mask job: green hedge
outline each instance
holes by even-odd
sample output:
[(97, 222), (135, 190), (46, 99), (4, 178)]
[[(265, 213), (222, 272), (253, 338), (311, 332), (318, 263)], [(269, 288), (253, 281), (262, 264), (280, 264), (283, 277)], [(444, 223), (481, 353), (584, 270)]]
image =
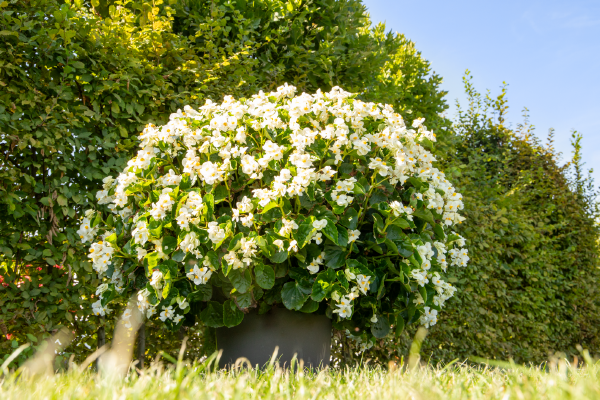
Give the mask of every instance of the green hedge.
[(598, 211), (597, 194), (591, 180), (582, 176), (580, 136), (574, 138), (573, 161), (560, 167), (560, 155), (553, 146), (551, 131), (548, 144), (540, 144), (525, 116), (525, 123), (513, 129), (503, 124), (508, 109), (505, 90), (497, 98), (483, 97), (473, 89), (470, 79), (465, 79), (466, 90), (470, 100), (470, 106), (461, 112), (456, 123), (455, 156), (447, 162), (449, 168), (457, 168), (457, 188), (464, 196), (466, 222), (459, 231), (467, 240), (471, 258), (470, 267), (455, 274), (461, 287), (456, 298), (431, 334), (424, 350), (439, 359), (463, 358), (471, 356), (540, 363), (556, 352), (578, 355), (577, 345), (582, 345), (594, 353), (600, 354), (600, 279)]
[[(520, 363), (542, 363), (558, 351), (570, 357), (579, 356), (578, 344), (600, 356), (600, 261), (597, 192), (590, 177), (584, 177), (581, 161), (581, 136), (573, 134), (573, 161), (560, 166), (560, 154), (553, 146), (553, 131), (547, 144), (540, 143), (527, 121), (513, 129), (503, 124), (508, 108), (505, 89), (496, 99), (476, 93), (468, 76), (465, 81), (469, 104), (466, 109), (461, 109), (454, 127), (455, 134), (442, 144), (446, 172), (463, 195), (465, 222), (456, 230), (466, 238), (471, 259), (467, 268), (452, 270), (458, 291), (445, 307), (437, 325), (431, 328), (422, 348), (422, 354), (434, 362), (475, 357), (505, 360), (512, 359)], [(411, 328), (395, 341), (379, 344), (365, 356), (384, 361), (406, 355), (416, 329)]]
[[(110, 318), (105, 322), (90, 315), (93, 290), (98, 285), (75, 232), (79, 219), (107, 174), (115, 175), (131, 155), (138, 134), (146, 123), (162, 124), (172, 112), (186, 104), (199, 107), (208, 98), (219, 101), (226, 93), (241, 97), (288, 82), (307, 92), (339, 85), (348, 90), (361, 92), (365, 100), (384, 101), (428, 119), (428, 127), (448, 125), (438, 114), (445, 108), (438, 75), (430, 75), (429, 65), (403, 36), (386, 33), (383, 24), (372, 28), (364, 7), (358, 0), (264, 1), (138, 1), (97, 2), (46, 0), (9, 0), (0, 2), (0, 149), (4, 158), (0, 174), (0, 270), (6, 287), (0, 287), (0, 331), (13, 339), (0, 341), (0, 354), (7, 354), (12, 346), (46, 336), (64, 325), (78, 334), (76, 343), (69, 350), (80, 359), (96, 347), (96, 330), (106, 322), (108, 333), (112, 330)], [(173, 338), (156, 329), (148, 329), (148, 354), (179, 348), (179, 337)]]

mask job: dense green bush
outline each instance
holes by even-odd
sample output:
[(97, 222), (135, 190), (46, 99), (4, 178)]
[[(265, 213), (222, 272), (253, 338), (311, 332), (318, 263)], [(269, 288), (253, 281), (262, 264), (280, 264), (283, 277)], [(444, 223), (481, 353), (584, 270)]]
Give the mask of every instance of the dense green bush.
[[(360, 93), (363, 100), (390, 102), (397, 110), (426, 118), (429, 127), (435, 130), (447, 122), (437, 115), (444, 109), (443, 94), (438, 88), (441, 78), (430, 74), (429, 65), (403, 36), (387, 34), (383, 25), (371, 28), (364, 6), (357, 0), (278, 1), (187, 1), (166, 3), (159, 1), (92, 2), (47, 0), (13, 0), (0, 2), (0, 149), (4, 158), (0, 172), (0, 272), (5, 285), (0, 290), (0, 331), (12, 340), (0, 340), (0, 354), (6, 354), (12, 346), (53, 333), (62, 325), (78, 333), (76, 346), (70, 347), (79, 359), (96, 346), (96, 331), (104, 322), (88, 314), (96, 282), (75, 232), (78, 220), (106, 175), (120, 171), (137, 143), (136, 136), (147, 122), (163, 124), (170, 113), (185, 104), (197, 107), (207, 99), (220, 100), (225, 92), (242, 98), (261, 89), (270, 90), (287, 81), (308, 92), (337, 85)], [(169, 337), (155, 340), (146, 339), (150, 355), (165, 347)], [(161, 336), (156, 329), (147, 332)]]

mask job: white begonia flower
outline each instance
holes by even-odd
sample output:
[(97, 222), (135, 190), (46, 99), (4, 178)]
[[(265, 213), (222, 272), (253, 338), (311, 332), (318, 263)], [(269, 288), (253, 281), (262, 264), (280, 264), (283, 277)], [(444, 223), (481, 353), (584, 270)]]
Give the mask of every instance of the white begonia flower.
[(421, 294), (417, 292), (415, 296), (415, 299), (413, 299), (413, 303), (417, 306), (423, 304), (425, 304), (424, 300)]
[(322, 243), (323, 242), (322, 235), (320, 232), (318, 232), (314, 234), (311, 239), (312, 240), (318, 245)]
[(99, 275), (103, 275), (107, 270), (112, 261), (112, 257), (114, 250), (109, 242), (105, 241), (100, 241), (91, 245), (88, 256), (92, 261), (92, 265), (94, 269)]
[(413, 121), (412, 126), (414, 128), (418, 128), (422, 125), (425, 120), (425, 118), (418, 118)]
[(287, 250), (288, 252), (291, 251), (298, 252), (297, 240), (292, 240)]
[(420, 322), (425, 328), (429, 328), (431, 326), (436, 324), (437, 322), (437, 310), (436, 310), (426, 306), (427, 307), (424, 307), (423, 313), (420, 318)]
[(344, 271), (344, 273), (346, 277), (349, 281), (351, 281), (357, 278), (356, 275), (347, 268)]
[(165, 321), (168, 319), (172, 319), (174, 317), (174, 313), (172, 305), (167, 307), (163, 306), (162, 309), (163, 311), (160, 312), (160, 317), (159, 315), (160, 320), (164, 322)]
[(231, 265), (233, 269), (238, 269), (243, 267), (243, 263), (242, 262), (235, 251), (230, 251), (229, 253), (224, 256), (224, 258), (228, 265)]
[(150, 212), (151, 216), (156, 220), (161, 220), (165, 218), (167, 212), (170, 212), (174, 202), (173, 198), (171, 196), (172, 189), (168, 188), (164, 188), (160, 196), (157, 203), (152, 203), (152, 209)]
[(249, 155), (244, 155), (241, 160), (242, 172), (248, 175), (251, 175), (260, 168), (260, 166), (253, 156)]
[(280, 239), (276, 239), (273, 243), (274, 245), (278, 247), (279, 251), (283, 251), (284, 249), (284, 242)]
[(207, 233), (208, 231), (209, 239), (214, 243), (218, 243), (222, 241), (225, 237), (225, 230), (221, 228), (220, 229), (218, 222), (209, 222), (208, 224), (208, 228)]
[(173, 321), (175, 324), (179, 324), (179, 322), (185, 317), (182, 315), (178, 314), (173, 317)]
[(108, 308), (108, 306), (102, 306), (101, 301), (102, 300), (99, 300), (92, 304), (92, 311), (94, 315), (99, 316), (104, 316), (112, 312), (112, 309)]
[(134, 243), (141, 245), (143, 245), (148, 241), (149, 235), (149, 231), (147, 227), (147, 223), (146, 222), (142, 220), (143, 221), (138, 221), (136, 227), (132, 232), (132, 236), (134, 239)]
[(167, 175), (165, 175), (161, 178), (160, 183), (164, 186), (178, 186), (182, 178), (180, 175), (175, 174), (174, 170), (170, 169)]
[(358, 239), (360, 235), (360, 231), (358, 230), (349, 230), (348, 244), (349, 243), (355, 242)]
[(244, 196), (241, 201), (242, 202), (237, 202), (236, 206), (239, 211), (243, 213), (247, 213), (252, 211), (253, 210), (253, 206), (251, 201), (248, 197)]
[(339, 302), (336, 305), (337, 309), (333, 311), (333, 313), (337, 313), (342, 318), (350, 318), (352, 314), (352, 309), (351, 300), (346, 296), (342, 296), (344, 297), (339, 298)]
[(378, 157), (374, 158), (371, 158), (368, 167), (371, 169), (373, 169), (382, 176), (387, 176), (389, 173), (390, 168), (389, 167), (385, 161)]
[(209, 161), (205, 161), (202, 165), (199, 171), (200, 178), (204, 183), (208, 185), (212, 185), (221, 180), (223, 172), (219, 170), (218, 165), (213, 163)]
[(357, 278), (357, 282), (359, 290), (364, 294), (366, 295), (370, 287), (370, 280), (371, 276), (367, 276), (360, 274), (355, 278)]
[(298, 229), (298, 226), (295, 221), (291, 220), (288, 220), (284, 218), (282, 220), (283, 227), (279, 230), (279, 234), (283, 236), (289, 236), (293, 231)]
[(421, 246), (417, 246), (417, 250), (419, 254), (424, 261), (427, 260), (431, 260), (434, 255), (433, 249), (432, 248), (431, 243), (428, 242)]
[(181, 250), (182, 250), (187, 253), (191, 252), (193, 253), (200, 245), (200, 241), (198, 238), (197, 234), (194, 232), (189, 232), (184, 238), (181, 242), (180, 245)]
[(108, 290), (108, 284), (104, 283), (100, 285), (99, 285), (97, 289), (95, 294), (101, 299), (102, 299), (102, 296), (105, 291)]
[(429, 281), (425, 272), (424, 271), (420, 271), (415, 269), (411, 271), (411, 277), (416, 280), (417, 283), (421, 286), (425, 286)]
[[(96, 235), (98, 230), (97, 226), (93, 228), (91, 226), (91, 221), (90, 219), (93, 214), (93, 210), (89, 216), (87, 211), (86, 215), (83, 219), (79, 229), (77, 232), (82, 242), (82, 243), (89, 242), (93, 241), (93, 240)], [(92, 210), (87, 210), (90, 211)]]
[(178, 297), (176, 300), (180, 309), (185, 310), (189, 305), (185, 297)]
[(137, 247), (136, 250), (138, 258), (139, 259), (145, 258), (144, 257), (147, 255), (148, 251), (141, 247)]
[(326, 219), (321, 219), (323, 220), (315, 220), (312, 225), (313, 225), (313, 227), (319, 231), (324, 228), (327, 224), (328, 223)]
[(319, 264), (314, 261), (307, 266), (308, 271), (312, 274), (315, 274), (319, 272), (320, 266)]
[(212, 272), (209, 268), (205, 267), (199, 268), (198, 265), (194, 265), (194, 267), (186, 274), (187, 278), (193, 282), (197, 285), (206, 284), (210, 278), (212, 274)]
[(243, 226), (248, 227), (252, 227), (254, 219), (254, 217), (252, 213), (249, 213), (247, 216), (243, 217), (241, 217), (241, 222)]
[(162, 272), (158, 270), (154, 270), (151, 277), (150, 281), (150, 285), (155, 288), (155, 290), (159, 291), (162, 287), (163, 286), (162, 279), (163, 281), (163, 276)]

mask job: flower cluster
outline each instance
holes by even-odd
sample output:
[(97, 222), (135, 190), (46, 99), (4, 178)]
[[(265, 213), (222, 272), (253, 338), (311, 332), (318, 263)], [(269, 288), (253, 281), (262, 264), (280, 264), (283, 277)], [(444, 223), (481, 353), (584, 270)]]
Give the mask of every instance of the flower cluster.
[(337, 87), (326, 93), (296, 95), (294, 86), (284, 85), (273, 92), (257, 94), (246, 100), (226, 96), (221, 104), (209, 100), (197, 110), (186, 106), (162, 126), (148, 125), (140, 135), (140, 149), (117, 178), (106, 177), (96, 199), (105, 212), (87, 211), (78, 232), (83, 242), (91, 242), (89, 258), (102, 281), (93, 312), (105, 316), (111, 299), (136, 291), (139, 310), (148, 318), (157, 318), (175, 330), (190, 310), (186, 320), (199, 320), (212, 327), (239, 325), (247, 308), (267, 309), (280, 303), (290, 309), (325, 313), (334, 319), (334, 326), (343, 330), (353, 326), (353, 337), (365, 344), (364, 349), (376, 338), (386, 337), (392, 327), (417, 322), (429, 327), (437, 322), (437, 313), (456, 290), (445, 277), (449, 266), (466, 266), (469, 259), (464, 240), (451, 229), (462, 221), (463, 198), (436, 166), (432, 152), (436, 136), (425, 127), (423, 118), (414, 119), (410, 125), (391, 106), (364, 102)]

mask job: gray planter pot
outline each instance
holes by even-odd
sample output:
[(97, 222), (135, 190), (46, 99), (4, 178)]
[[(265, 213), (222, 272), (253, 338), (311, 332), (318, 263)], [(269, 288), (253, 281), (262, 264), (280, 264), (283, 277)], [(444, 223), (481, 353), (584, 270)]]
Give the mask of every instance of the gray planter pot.
[(219, 366), (234, 365), (237, 359), (243, 357), (249, 360), (254, 368), (257, 364), (261, 367), (268, 363), (276, 347), (278, 347), (277, 358), (281, 366), (289, 366), (294, 354), (298, 360), (303, 360), (305, 367), (317, 368), (328, 366), (330, 362), (331, 333), (332, 331), (331, 320), (324, 315), (308, 314), (288, 310), (284, 308), (275, 308), (265, 314), (250, 313), (246, 315), (240, 325), (232, 328), (218, 328), (216, 334), (218, 349), (223, 351), (220, 361)]

